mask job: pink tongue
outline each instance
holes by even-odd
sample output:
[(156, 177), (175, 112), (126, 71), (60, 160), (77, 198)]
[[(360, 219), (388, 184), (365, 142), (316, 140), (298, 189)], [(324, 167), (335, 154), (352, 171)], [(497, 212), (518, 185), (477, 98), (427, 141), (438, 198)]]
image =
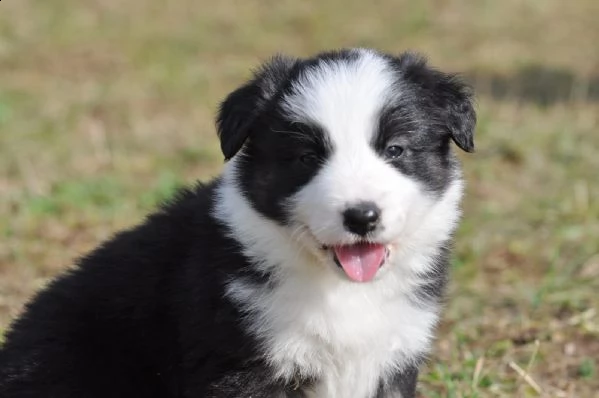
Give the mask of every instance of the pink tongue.
[(334, 247), (334, 251), (337, 258), (343, 269), (349, 278), (358, 282), (367, 282), (373, 279), (384, 259), (385, 255), (385, 247), (380, 244), (371, 244), (365, 243), (363, 244), (347, 245)]

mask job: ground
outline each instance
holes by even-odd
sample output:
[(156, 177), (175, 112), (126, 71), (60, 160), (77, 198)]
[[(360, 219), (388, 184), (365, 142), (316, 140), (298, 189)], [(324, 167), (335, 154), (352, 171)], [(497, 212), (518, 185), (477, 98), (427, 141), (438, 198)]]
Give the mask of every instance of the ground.
[(121, 228), (136, 224), (179, 185), (217, 175), (222, 163), (212, 121), (219, 100), (249, 76), (250, 69), (277, 51), (304, 56), (319, 50), (347, 46), (371, 46), (396, 53), (410, 48), (428, 55), (432, 63), (445, 70), (460, 72), (476, 87), (479, 118), (475, 154), (462, 156), (468, 185), (463, 223), (457, 236), (451, 291), (434, 353), (421, 377), (421, 397), (498, 397), (503, 396), (594, 397), (599, 389), (599, 200), (599, 23), (599, 2), (592, 0), (419, 1), (379, 0), (373, 2), (265, 0), (261, 1), (71, 0), (3, 0), (0, 7), (0, 336), (31, 294), (78, 257)]

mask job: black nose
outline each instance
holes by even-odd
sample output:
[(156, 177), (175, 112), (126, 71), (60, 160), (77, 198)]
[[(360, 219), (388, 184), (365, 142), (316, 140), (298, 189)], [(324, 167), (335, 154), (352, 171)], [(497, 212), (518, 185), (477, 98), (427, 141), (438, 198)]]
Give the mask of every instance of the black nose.
[(363, 236), (375, 229), (379, 223), (381, 210), (372, 202), (361, 202), (349, 208), (343, 212), (344, 225), (347, 230), (358, 235)]

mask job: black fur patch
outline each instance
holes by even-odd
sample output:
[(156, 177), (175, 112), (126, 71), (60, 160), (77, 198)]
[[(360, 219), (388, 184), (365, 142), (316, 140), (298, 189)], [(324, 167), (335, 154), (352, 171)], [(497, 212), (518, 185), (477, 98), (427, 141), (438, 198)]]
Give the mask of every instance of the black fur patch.
[(239, 175), (238, 182), (242, 191), (257, 210), (270, 218), (283, 224), (287, 222), (288, 216), (285, 206), (288, 199), (312, 179), (331, 153), (331, 148), (324, 133), (319, 127), (292, 123), (285, 120), (285, 116), (277, 112), (272, 114), (262, 115), (252, 128), (258, 131), (248, 142), (238, 160), (239, 164), (238, 171)]

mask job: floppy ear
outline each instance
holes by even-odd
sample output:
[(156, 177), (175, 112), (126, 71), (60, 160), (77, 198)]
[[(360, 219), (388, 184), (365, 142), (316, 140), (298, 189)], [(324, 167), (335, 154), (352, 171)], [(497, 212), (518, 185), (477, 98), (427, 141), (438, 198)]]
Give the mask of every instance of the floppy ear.
[(278, 55), (273, 58), (254, 73), (254, 78), (244, 85), (231, 93), (221, 104), (217, 116), (217, 130), (225, 160), (231, 159), (242, 147), (250, 135), (252, 124), (271, 99), (276, 94), (282, 83), (287, 77), (292, 68), (296, 64), (297, 60)]
[(455, 75), (443, 73), (428, 67), (424, 58), (407, 52), (398, 59), (406, 77), (417, 85), (429, 99), (429, 103), (436, 109), (436, 122), (442, 125), (459, 148), (467, 152), (474, 152), (474, 133), (476, 122), (476, 115), (473, 105), (472, 89)]
[(438, 96), (442, 103), (445, 115), (447, 127), (451, 137), (458, 147), (467, 152), (474, 152), (474, 132), (476, 124), (476, 114), (473, 106), (471, 91), (469, 87), (454, 75), (451, 75), (439, 73), (440, 81), (436, 88), (434, 95)]

